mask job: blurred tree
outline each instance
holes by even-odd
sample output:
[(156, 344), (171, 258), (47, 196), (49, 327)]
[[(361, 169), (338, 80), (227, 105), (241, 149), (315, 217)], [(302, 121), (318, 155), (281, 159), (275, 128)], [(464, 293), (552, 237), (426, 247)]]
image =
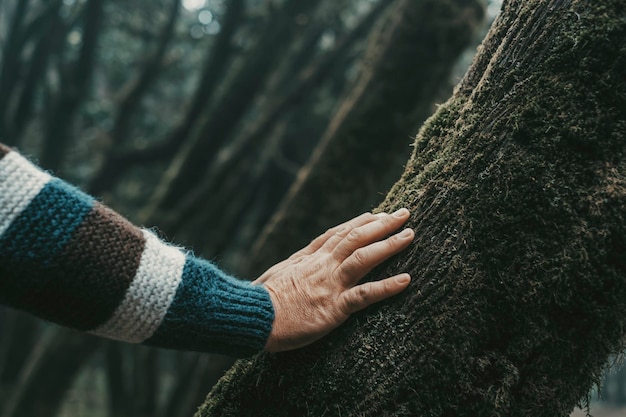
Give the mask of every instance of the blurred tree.
[(218, 384), (196, 416), (319, 416), (323, 415), (396, 416), (567, 416), (598, 379), (609, 355), (623, 349), (626, 324), (626, 109), (626, 6), (622, 0), (509, 0), (491, 30), (468, 73), (451, 98), (422, 128), (403, 176), (396, 184), (378, 210), (390, 211), (406, 206), (414, 213), (408, 224), (417, 231), (413, 246), (375, 271), (368, 279), (384, 277), (406, 270), (414, 277), (410, 288), (394, 299), (357, 314), (328, 337), (305, 349), (279, 354), (261, 354), (252, 359), (239, 362)]
[[(271, 166), (270, 162), (285, 139), (284, 135), (274, 135), (273, 131), (284, 113), (288, 112), (289, 108), (302, 101), (317, 87), (330, 77), (337, 61), (350, 50), (354, 43), (370, 31), (373, 25), (394, 0), (380, 0), (359, 23), (353, 30), (335, 43), (334, 47), (301, 70), (291, 88), (287, 89), (265, 104), (263, 111), (249, 128), (244, 130), (240, 136), (222, 149), (204, 179), (183, 199), (174, 208), (175, 220), (166, 230), (176, 231), (195, 220), (200, 222), (203, 227), (194, 227), (195, 236), (191, 236), (188, 240), (193, 244), (202, 244), (208, 253), (224, 253), (224, 243), (241, 222), (257, 197), (258, 186), (265, 181), (273, 181), (268, 175)], [(224, 212), (218, 204), (207, 208), (205, 201), (210, 200), (229, 201), (229, 212)], [(197, 230), (212, 230), (211, 235), (197, 234)], [(364, 66), (368, 66), (370, 62), (364, 62)], [(369, 145), (362, 148), (369, 149)]]
[(389, 187), (402, 170), (402, 161), (397, 157), (409, 150), (411, 132), (431, 113), (434, 100), (448, 79), (451, 69), (461, 53), (469, 44), (483, 17), (483, 8), (480, 2), (472, 0), (454, 1), (399, 1), (390, 12), (382, 30), (374, 33), (370, 40), (361, 76), (356, 86), (343, 101), (306, 166), (302, 168), (294, 184), (255, 245), (254, 256), (256, 263), (250, 266), (251, 275), (259, 274), (268, 267), (285, 258), (328, 228), (343, 221), (354, 213), (368, 210), (379, 201), (380, 193)]
[[(58, 171), (61, 167), (68, 149), (72, 143), (73, 133), (73, 126), (78, 110), (88, 91), (95, 63), (98, 40), (100, 34), (104, 0), (87, 0), (82, 11), (81, 44), (76, 58), (69, 62), (61, 62), (58, 74), (59, 78), (57, 89), (47, 91), (46, 104), (50, 110), (46, 117), (44, 129), (44, 141), (42, 146), (41, 159), (42, 165), (49, 169)], [(60, 51), (59, 56), (64, 57), (64, 51)], [(77, 31), (74, 36), (79, 36)]]
[[(51, 54), (60, 45), (59, 36), (65, 33), (66, 27), (58, 18), (58, 13), (61, 7), (61, 1), (50, 1), (47, 5), (38, 7), (29, 7), (29, 1), (16, 1), (3, 43), (2, 58), (2, 65), (0, 69), (0, 137), (9, 144), (17, 143), (25, 123), (31, 114), (35, 87), (41, 80)], [(25, 57), (23, 52), (29, 48), (33, 48), (32, 54)], [(24, 74), (26, 73), (24, 89), (19, 89)], [(29, 11), (36, 10), (34, 16)]]
[[(206, 109), (212, 98), (219, 81), (222, 77), (233, 52), (232, 38), (237, 27), (241, 22), (244, 6), (244, 0), (232, 0), (228, 4), (222, 27), (215, 42), (211, 44), (201, 71), (200, 79), (185, 113), (180, 120), (172, 129), (167, 138), (147, 149), (126, 150), (119, 145), (124, 142), (124, 138), (117, 135), (115, 141), (110, 148), (101, 168), (90, 181), (89, 190), (95, 194), (100, 194), (110, 189), (131, 165), (143, 163), (152, 163), (165, 160), (183, 144), (190, 133), (195, 122)], [(135, 81), (136, 85), (142, 85), (146, 87), (155, 75), (165, 52), (164, 47), (167, 40), (164, 34), (172, 32), (168, 25), (164, 32), (162, 43), (144, 72), (137, 80), (145, 80), (141, 83)], [(170, 23), (174, 20), (178, 8), (170, 14)], [(126, 113), (120, 110), (119, 115)]]
[(56, 328), (47, 329), (37, 341), (33, 348), (29, 350), (30, 354), (9, 394), (4, 399), (0, 413), (1, 417), (43, 417), (56, 415), (63, 402), (65, 395), (70, 387), (77, 372), (99, 344), (99, 339)]
[(215, 110), (206, 114), (198, 120), (198, 124), (189, 140), (180, 149), (162, 178), (146, 210), (146, 219), (154, 219), (154, 211), (170, 209), (203, 177), (208, 167), (212, 164), (220, 149), (227, 142), (236, 126), (241, 120), (266, 80), (273, 67), (297, 28), (297, 18), (308, 14), (319, 4), (321, 0), (286, 0), (285, 4), (274, 11), (276, 17), (268, 20), (253, 52), (248, 54), (246, 59), (238, 68), (235, 74), (231, 75), (230, 88), (227, 94), (223, 95), (220, 102), (215, 106)]

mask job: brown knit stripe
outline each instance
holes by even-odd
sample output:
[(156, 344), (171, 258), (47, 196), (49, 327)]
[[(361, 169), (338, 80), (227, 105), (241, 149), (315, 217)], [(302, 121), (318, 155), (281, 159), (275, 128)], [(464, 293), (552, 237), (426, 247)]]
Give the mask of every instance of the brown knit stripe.
[(10, 148), (7, 147), (1, 143), (0, 144), (0, 159), (1, 159), (7, 154), (11, 151)]
[(145, 239), (142, 232), (119, 215), (101, 204), (95, 203), (92, 210), (77, 229), (60, 256), (51, 265), (51, 276), (46, 278), (46, 284), (39, 288), (36, 294), (29, 295), (37, 298), (36, 303), (44, 316), (52, 316), (56, 322), (81, 330), (92, 330), (110, 318), (122, 300), (137, 271), (145, 244)]

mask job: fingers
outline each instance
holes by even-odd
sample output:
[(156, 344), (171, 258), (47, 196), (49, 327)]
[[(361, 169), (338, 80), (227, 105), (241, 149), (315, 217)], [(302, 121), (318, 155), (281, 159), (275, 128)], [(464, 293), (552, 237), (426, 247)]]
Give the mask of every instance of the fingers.
[(371, 282), (356, 286), (342, 293), (339, 300), (341, 310), (344, 314), (349, 315), (365, 308), (372, 304), (398, 294), (408, 287), (411, 279), (408, 274), (402, 274), (397, 276), (379, 281)]
[(324, 233), (316, 238), (308, 245), (304, 248), (293, 254), (290, 258), (298, 257), (303, 255), (307, 255), (313, 253), (319, 249), (339, 232), (345, 229), (351, 230), (351, 229), (372, 221), (376, 219), (376, 216), (368, 212), (367, 212), (339, 225), (329, 229)]
[(338, 270), (340, 276), (346, 286), (351, 286), (355, 284), (375, 267), (385, 260), (403, 250), (410, 245), (414, 238), (414, 233), (412, 229), (406, 229), (399, 233), (382, 241), (376, 242), (365, 247), (357, 249), (341, 264)]
[(370, 213), (366, 213), (334, 228), (334, 233), (317, 249), (320, 249), (331, 253), (340, 241), (341, 242), (352, 230), (374, 222), (381, 217)]
[(382, 215), (378, 217), (377, 221), (370, 222), (359, 227), (354, 228), (338, 243), (333, 251), (333, 254), (337, 260), (342, 261), (349, 257), (355, 251), (381, 239), (387, 236), (396, 230), (405, 223), (409, 216), (409, 211), (403, 208), (390, 215)]

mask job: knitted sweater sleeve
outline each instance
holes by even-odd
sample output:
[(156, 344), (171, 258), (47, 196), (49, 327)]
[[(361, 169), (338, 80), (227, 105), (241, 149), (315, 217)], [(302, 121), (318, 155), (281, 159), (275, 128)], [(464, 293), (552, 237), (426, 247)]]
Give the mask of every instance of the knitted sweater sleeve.
[(0, 144), (0, 303), (32, 313), (46, 320), (79, 330), (118, 340), (170, 348), (221, 353), (233, 356), (247, 356), (263, 348), (272, 326), (274, 311), (267, 290), (227, 275), (211, 263), (161, 241), (149, 231), (135, 227), (119, 215), (79, 190), (39, 169), (18, 153)]

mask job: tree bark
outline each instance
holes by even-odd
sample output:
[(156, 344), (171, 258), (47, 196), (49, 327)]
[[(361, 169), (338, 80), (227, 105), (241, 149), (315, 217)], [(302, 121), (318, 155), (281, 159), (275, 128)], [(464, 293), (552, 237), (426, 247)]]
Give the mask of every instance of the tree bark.
[(567, 416), (599, 377), (609, 355), (623, 349), (626, 322), (626, 6), (623, 0), (508, 0), (469, 71), (453, 95), (421, 129), (405, 172), (378, 209), (387, 211), (405, 206), (413, 213), (408, 225), (416, 230), (416, 240), (410, 248), (369, 275), (370, 280), (406, 271), (414, 277), (410, 288), (397, 297), (353, 316), (346, 324), (321, 341), (305, 349), (276, 355), (263, 354), (237, 364), (212, 392), (196, 416), (458, 416)]
[(411, 130), (416, 121), (408, 118), (418, 113), (422, 121), (431, 114), (434, 99), (443, 84), (447, 82), (452, 67), (461, 53), (468, 45), (483, 15), (483, 9), (479, 2), (472, 0), (440, 1), (436, 0), (406, 1), (396, 2), (391, 16), (379, 33), (370, 38), (361, 80), (339, 108), (310, 160), (300, 171), (297, 178), (276, 212), (254, 246), (254, 261), (250, 267), (250, 274), (256, 276), (269, 266), (287, 257), (329, 227), (360, 211), (366, 211), (382, 200), (382, 194), (402, 172), (402, 161), (397, 158), (409, 149)]

